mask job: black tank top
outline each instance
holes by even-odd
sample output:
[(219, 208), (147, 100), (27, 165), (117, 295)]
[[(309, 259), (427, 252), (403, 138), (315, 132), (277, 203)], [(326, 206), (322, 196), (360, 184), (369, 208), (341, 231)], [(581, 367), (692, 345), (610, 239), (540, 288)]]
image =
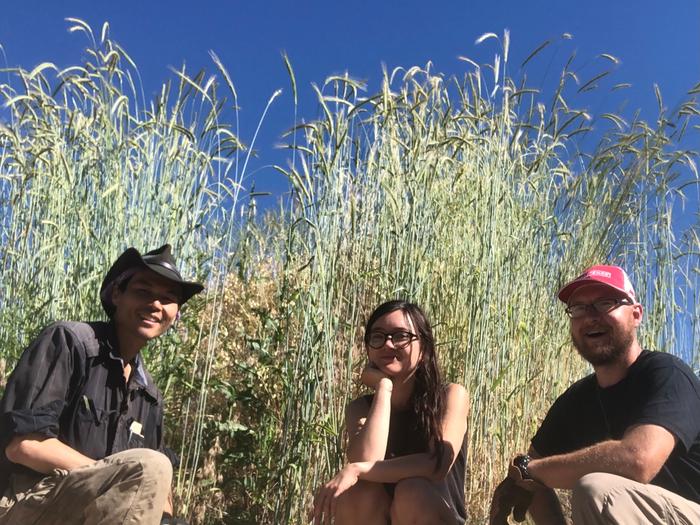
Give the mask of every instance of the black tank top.
[[(421, 434), (414, 414), (411, 409), (400, 411), (391, 409), (389, 432), (385, 459), (389, 459), (412, 454), (428, 452), (429, 448)], [(461, 525), (465, 523), (467, 518), (465, 504), (464, 488), (465, 480), (467, 440), (465, 435), (462, 446), (456, 459), (446, 477), (436, 485), (443, 498), (454, 511), (457, 522)], [(370, 394), (363, 396), (370, 406), (374, 396)], [(393, 488), (395, 484), (384, 484), (389, 492), (393, 497)]]

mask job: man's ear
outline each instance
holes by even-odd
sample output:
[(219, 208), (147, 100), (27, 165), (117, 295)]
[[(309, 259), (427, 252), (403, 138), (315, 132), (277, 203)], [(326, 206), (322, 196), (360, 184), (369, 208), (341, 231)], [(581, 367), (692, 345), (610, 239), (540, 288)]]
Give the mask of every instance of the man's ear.
[(635, 323), (635, 327), (637, 327), (641, 324), (643, 317), (643, 307), (640, 303), (636, 303), (633, 307), (634, 308), (633, 312), (633, 316)]
[(178, 309), (175, 315), (167, 328), (167, 331), (171, 329), (176, 325), (180, 318), (181, 314), (181, 307), (182, 306), (178, 305)]
[(115, 308), (116, 308), (117, 304), (118, 304), (119, 300), (123, 293), (121, 289), (120, 290), (118, 286), (114, 285), (113, 287), (112, 285), (111, 297), (111, 301)]

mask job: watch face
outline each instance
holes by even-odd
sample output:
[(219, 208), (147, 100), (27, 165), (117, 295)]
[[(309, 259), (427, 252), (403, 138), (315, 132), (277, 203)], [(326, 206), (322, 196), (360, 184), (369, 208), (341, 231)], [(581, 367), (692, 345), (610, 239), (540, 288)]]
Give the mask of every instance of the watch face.
[(531, 479), (528, 469), (528, 465), (531, 458), (527, 455), (521, 455), (514, 458), (513, 464), (518, 468), (523, 479)]

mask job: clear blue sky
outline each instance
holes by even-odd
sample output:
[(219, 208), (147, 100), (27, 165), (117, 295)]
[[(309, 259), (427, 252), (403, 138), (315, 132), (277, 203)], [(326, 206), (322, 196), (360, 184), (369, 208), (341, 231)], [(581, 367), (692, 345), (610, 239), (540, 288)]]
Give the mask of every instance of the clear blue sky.
[[(498, 48), (493, 41), (477, 47), (473, 42), (486, 31), (501, 35), (506, 27), (511, 33), (510, 76), (519, 76), (519, 64), (546, 39), (556, 41), (526, 67), (530, 86), (547, 88), (556, 78), (569, 54), (576, 52), (576, 73), (587, 80), (603, 69), (599, 55), (606, 52), (622, 60), (613, 76), (602, 83), (603, 89), (584, 96), (574, 106), (590, 108), (591, 113), (615, 112), (628, 118), (639, 108), (643, 119), (653, 121), (657, 113), (653, 85), (658, 83), (668, 108), (677, 106), (691, 87), (700, 81), (700, 0), (584, 0), (490, 0), (368, 1), (342, 2), (311, 0), (226, 1), (86, 0), (6, 0), (0, 4), (0, 44), (5, 51), (0, 64), (30, 68), (48, 60), (61, 67), (81, 62), (87, 41), (81, 33), (68, 34), (66, 16), (84, 19), (98, 35), (104, 20), (111, 24), (111, 34), (128, 52), (139, 67), (146, 95), (149, 99), (172, 74), (169, 69), (186, 63), (190, 72), (205, 68), (214, 71), (208, 51), (216, 51), (229, 71), (239, 93), (241, 139), (249, 144), (259, 117), (272, 93), (281, 88), (285, 90), (271, 109), (256, 146), (259, 157), (252, 161), (244, 184), (249, 189), (254, 180), (256, 190), (274, 193), (259, 204), (270, 207), (287, 188), (287, 182), (270, 165), (284, 162), (283, 153), (274, 148), (283, 132), (293, 125), (292, 94), (280, 52), (286, 51), (295, 69), (300, 96), (300, 118), (313, 119), (318, 113), (310, 83), (321, 84), (327, 76), (348, 71), (353, 77), (367, 80), (370, 94), (378, 88), (383, 64), (390, 69), (434, 62), (433, 71), (461, 75), (470, 66), (456, 58), (463, 54), (480, 62), (491, 61)], [(675, 217), (687, 226), (699, 204), (696, 192), (684, 213)], [(633, 87), (611, 93), (610, 86), (626, 81)], [(697, 132), (688, 147), (700, 149)], [(561, 33), (573, 34), (573, 40), (559, 40)]]
[(323, 2), (319, 1), (208, 1), (204, 2), (123, 0), (118, 2), (90, 0), (45, 1), (19, 0), (1, 2), (0, 39), (8, 66), (19, 65), (29, 69), (40, 62), (51, 61), (60, 67), (79, 62), (87, 40), (79, 33), (68, 34), (66, 17), (83, 18), (99, 33), (103, 21), (110, 21), (112, 37), (122, 44), (139, 66), (147, 98), (157, 91), (160, 84), (172, 76), (168, 69), (186, 63), (191, 72), (204, 67), (213, 70), (208, 51), (214, 49), (230, 72), (238, 91), (243, 142), (249, 142), (266, 101), (277, 88), (285, 90), (269, 114), (257, 147), (259, 153), (246, 184), (255, 179), (256, 189), (280, 194), (287, 184), (268, 164), (280, 161), (280, 153), (272, 149), (282, 132), (293, 125), (292, 95), (280, 53), (286, 50), (294, 66), (300, 93), (300, 115), (308, 119), (315, 117), (317, 108), (309, 86), (312, 81), (320, 85), (328, 75), (347, 71), (354, 77), (367, 80), (370, 92), (378, 88), (382, 63), (389, 67), (434, 64), (434, 70), (450, 75), (463, 73), (468, 66), (456, 58), (461, 54), (483, 61), (491, 60), (497, 48), (493, 42), (475, 47), (474, 40), (486, 31), (501, 34), (507, 27), (511, 33), (511, 74), (518, 75), (518, 65), (538, 44), (567, 32), (575, 38), (552, 46), (527, 68), (530, 83), (537, 86), (556, 76), (568, 55), (575, 50), (582, 79), (592, 76), (603, 66), (595, 57), (608, 52), (622, 61), (609, 85), (628, 81), (632, 88), (606, 96), (603, 92), (590, 99), (591, 110), (629, 113), (640, 107), (644, 119), (653, 119), (657, 109), (652, 84), (659, 84), (667, 106), (674, 107), (700, 78), (700, 1), (690, 0), (663, 2), (648, 0), (592, 0), (573, 2), (549, 0), (498, 0), (474, 2), (468, 0)]

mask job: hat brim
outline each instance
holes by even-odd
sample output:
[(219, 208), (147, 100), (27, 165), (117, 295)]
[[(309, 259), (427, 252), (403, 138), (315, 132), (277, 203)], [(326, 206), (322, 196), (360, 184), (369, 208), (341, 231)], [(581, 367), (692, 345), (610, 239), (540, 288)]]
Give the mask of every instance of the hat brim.
[(188, 301), (191, 297), (201, 292), (205, 287), (200, 283), (184, 280), (175, 272), (157, 264), (149, 264), (135, 248), (131, 247), (124, 251), (117, 259), (110, 268), (104, 278), (100, 290), (100, 298), (102, 306), (105, 311), (110, 317), (114, 312), (114, 306), (111, 300), (111, 286), (117, 278), (132, 268), (140, 268), (150, 270), (172, 282), (178, 284), (182, 289), (180, 305)]
[(634, 302), (634, 298), (629, 295), (625, 290), (609, 283), (592, 278), (588, 278), (586, 279), (578, 279), (571, 282), (561, 288), (557, 295), (560, 301), (567, 304), (572, 294), (578, 289), (584, 286), (597, 285), (601, 285), (617, 291), (625, 295), (629, 299)]

